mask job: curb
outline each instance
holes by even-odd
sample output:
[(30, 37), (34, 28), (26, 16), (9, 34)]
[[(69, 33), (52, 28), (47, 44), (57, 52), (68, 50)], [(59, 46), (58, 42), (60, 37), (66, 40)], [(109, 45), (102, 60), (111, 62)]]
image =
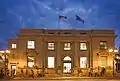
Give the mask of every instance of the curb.
[(27, 78), (22, 78), (24, 79), (16, 78), (11, 79), (13, 80), (68, 80), (81, 79), (119, 79), (120, 81), (120, 77), (59, 77), (55, 78), (57, 77), (53, 77), (51, 78), (31, 78), (33, 79)]

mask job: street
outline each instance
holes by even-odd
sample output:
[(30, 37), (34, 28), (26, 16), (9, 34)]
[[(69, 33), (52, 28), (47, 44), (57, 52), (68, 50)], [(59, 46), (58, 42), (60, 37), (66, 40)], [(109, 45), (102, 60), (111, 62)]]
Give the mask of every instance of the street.
[[(61, 81), (120, 81), (120, 80), (107, 79), (77, 79), (71, 80), (73, 79), (69, 80), (68, 79), (66, 80), (58, 80)], [(59, 81), (57, 80), (0, 80), (1, 81)]]

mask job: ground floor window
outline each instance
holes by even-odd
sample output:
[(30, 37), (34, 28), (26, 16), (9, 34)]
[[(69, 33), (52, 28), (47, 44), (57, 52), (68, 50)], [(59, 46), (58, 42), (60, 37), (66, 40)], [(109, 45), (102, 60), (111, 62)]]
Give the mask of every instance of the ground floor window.
[(80, 68), (87, 68), (87, 57), (80, 57)]
[(103, 67), (107, 66), (107, 56), (101, 56), (100, 59), (100, 66)]
[(13, 75), (11, 76), (16, 75), (16, 65), (11, 65), (11, 70), (12, 68), (11, 73)]
[(35, 59), (34, 56), (29, 56), (28, 55), (27, 60), (28, 67), (32, 68), (33, 67), (35, 63)]
[(55, 62), (54, 64), (55, 58), (53, 57), (48, 57), (48, 68), (54, 68), (55, 64)]

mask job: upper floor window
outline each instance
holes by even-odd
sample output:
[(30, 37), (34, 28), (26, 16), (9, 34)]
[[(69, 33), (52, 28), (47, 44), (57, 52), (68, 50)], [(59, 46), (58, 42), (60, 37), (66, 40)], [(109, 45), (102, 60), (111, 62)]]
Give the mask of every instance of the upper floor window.
[(54, 43), (52, 42), (53, 43), (48, 43), (48, 50), (54, 50)]
[(17, 48), (17, 44), (13, 43), (12, 45), (12, 49), (16, 49)]
[(100, 49), (107, 49), (107, 41), (100, 41)]
[(70, 43), (64, 43), (64, 50), (71, 50), (71, 48)]
[(87, 46), (86, 42), (81, 42), (80, 45), (80, 50), (87, 50)]
[(35, 47), (35, 41), (27, 41), (27, 48), (30, 49), (34, 49)]

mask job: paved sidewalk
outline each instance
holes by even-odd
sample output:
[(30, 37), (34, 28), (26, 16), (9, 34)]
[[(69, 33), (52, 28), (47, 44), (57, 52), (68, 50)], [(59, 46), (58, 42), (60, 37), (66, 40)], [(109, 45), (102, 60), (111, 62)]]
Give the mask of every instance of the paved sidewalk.
[(120, 77), (48, 77), (34, 78), (24, 78), (16, 77), (12, 79), (19, 80), (34, 80), (32, 79), (39, 80), (67, 80), (80, 79), (119, 79), (120, 81)]

